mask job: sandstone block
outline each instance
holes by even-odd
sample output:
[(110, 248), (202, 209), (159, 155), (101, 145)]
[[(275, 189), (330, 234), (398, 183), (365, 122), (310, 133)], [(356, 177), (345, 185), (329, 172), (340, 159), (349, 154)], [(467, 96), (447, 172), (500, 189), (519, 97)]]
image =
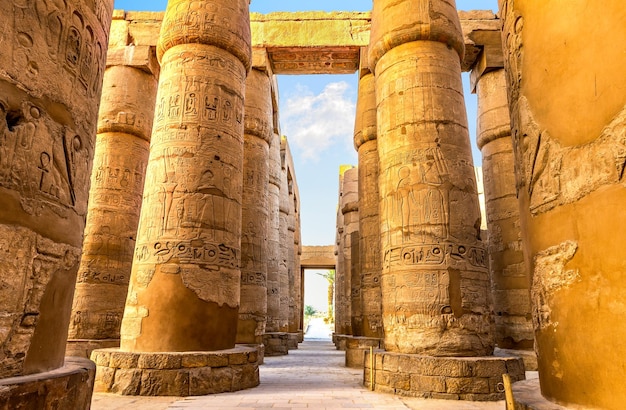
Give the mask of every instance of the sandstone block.
[(142, 375), (142, 371), (138, 369), (117, 369), (115, 372), (114, 380), (109, 392), (125, 395), (139, 395), (140, 391)]

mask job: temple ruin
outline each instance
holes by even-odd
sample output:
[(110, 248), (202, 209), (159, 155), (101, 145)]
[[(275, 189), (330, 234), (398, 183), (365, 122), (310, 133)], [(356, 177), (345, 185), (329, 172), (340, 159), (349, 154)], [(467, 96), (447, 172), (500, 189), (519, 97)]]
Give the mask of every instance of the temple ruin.
[[(0, 409), (33, 408), (89, 409), (93, 391), (146, 396), (194, 396), (249, 389), (263, 383), (258, 373), (265, 357), (286, 355), (304, 340), (304, 269), (335, 269), (335, 346), (345, 352), (345, 366), (363, 369), (362, 383), (378, 392), (434, 399), (496, 401), (510, 393), (516, 409), (622, 409), (626, 399), (623, 380), (626, 330), (620, 319), (626, 298), (622, 236), (626, 125), (626, 10), (618, 0), (561, 4), (536, 0), (499, 0), (499, 11), (458, 11), (454, 0), (374, 0), (372, 12), (249, 13), (249, 0), (169, 0), (166, 12), (113, 11), (113, 0), (2, 2), (0, 98)], [(300, 187), (288, 137), (281, 134), (277, 74), (355, 74), (359, 85), (353, 140), (359, 162), (339, 169), (336, 243), (314, 248), (302, 242)], [(460, 73), (467, 72), (478, 101), (477, 124), (468, 124)], [(475, 173), (468, 128), (476, 126), (483, 173)], [(525, 372), (536, 370), (539, 379), (525, 380)], [(484, 208), (478, 203), (481, 182), (484, 186)]]

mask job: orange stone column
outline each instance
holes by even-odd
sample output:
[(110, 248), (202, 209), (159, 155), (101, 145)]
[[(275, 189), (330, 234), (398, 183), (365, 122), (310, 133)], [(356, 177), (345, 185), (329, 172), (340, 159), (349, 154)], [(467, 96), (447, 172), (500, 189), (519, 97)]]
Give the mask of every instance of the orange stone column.
[[(402, 359), (405, 365), (392, 369), (389, 379), (376, 380), (378, 391), (392, 389), (396, 394), (457, 400), (500, 400), (505, 396), (496, 389), (504, 372), (515, 381), (525, 377), (521, 358), (493, 357), (495, 325), (492, 312), (487, 252), (480, 236), (480, 212), (469, 139), (461, 79), (461, 59), (464, 54), (463, 36), (454, 0), (374, 0), (369, 60), (376, 81), (382, 264), (382, 306), (385, 353), (376, 352), (376, 372), (383, 370), (384, 363)], [(367, 369), (370, 359), (367, 354), (365, 361)], [(370, 374), (366, 368), (365, 385)]]
[(121, 332), (121, 350), (132, 352), (208, 351), (232, 348), (235, 344), (240, 296), (240, 262), (243, 153), (243, 121), (245, 78), (251, 64), (248, 0), (207, 1), (169, 0), (157, 48), (161, 69), (154, 124), (140, 224), (129, 290)]
[(279, 229), (280, 251), (279, 267), (280, 297), (280, 316), (279, 320), (280, 324), (279, 332), (289, 332), (289, 317), (290, 296), (289, 291), (290, 287), (289, 276), (289, 255), (293, 241), (288, 240), (289, 234), (289, 218), (290, 208), (289, 187), (287, 177), (286, 166), (282, 147), (286, 138), (280, 137), (280, 150), (279, 152), (281, 164), (279, 210)]
[[(622, 409), (626, 400), (624, 384), (624, 367), (626, 328), (623, 318), (626, 313), (626, 267), (623, 250), (626, 243), (625, 181), (626, 145), (626, 54), (623, 40), (626, 36), (626, 12), (623, 1), (573, 2), (566, 5), (533, 0), (500, 0), (500, 14), (503, 19), (503, 37), (517, 182), (525, 256), (531, 273), (531, 299), (541, 393), (547, 399), (542, 408), (555, 408), (557, 403), (569, 408)], [(515, 399), (523, 405), (539, 400), (522, 396)], [(602, 15), (598, 22), (588, 16)]]
[(266, 326), (268, 303), (267, 290), (268, 246), (268, 228), (269, 144), (273, 135), (271, 88), (270, 78), (266, 72), (252, 68), (246, 82), (246, 92), (244, 124), (244, 156), (241, 255), (241, 296), (238, 325), (237, 343), (262, 345)]
[(353, 319), (356, 311), (360, 309), (361, 322), (353, 320), (353, 337), (346, 340), (346, 367), (363, 368), (364, 350), (381, 347), (383, 338), (381, 280), (380, 235), (378, 172), (379, 164), (377, 142), (375, 79), (367, 64), (367, 48), (361, 50), (361, 61), (359, 85), (354, 133), (354, 146), (358, 153), (358, 210), (359, 216), (358, 267), (353, 265), (352, 287), (353, 291), (352, 305)]
[(496, 69), (482, 74), (475, 83), (478, 100), (478, 121), (477, 144), (482, 153), (486, 209), (489, 240), (490, 269), (493, 289), (496, 330), (496, 343), (500, 348), (509, 349), (532, 350), (534, 342), (531, 317), (528, 270), (524, 258), (520, 226), (519, 205), (515, 188), (514, 161), (508, 105), (505, 73), (503, 69)]
[(269, 227), (268, 236), (268, 253), (267, 296), (268, 306), (266, 332), (280, 332), (280, 312), (281, 308), (280, 291), (280, 232), (280, 213), (279, 209), (280, 195), (280, 178), (281, 174), (280, 151), (280, 134), (274, 133), (271, 141), (269, 153), (269, 174), (268, 197), (268, 223)]
[(109, 66), (105, 72), (99, 119), (84, 245), (75, 291), (69, 330), (67, 355), (88, 357), (92, 349), (120, 346), (120, 328), (128, 289), (142, 198), (157, 87), (158, 67), (154, 47), (125, 46), (111, 49), (108, 59)]
[(490, 289), (486, 252), (480, 238), (480, 215), (462, 90), (460, 61), (464, 48), (458, 15), (453, 0), (375, 0), (369, 57), (370, 67), (375, 68), (378, 109), (378, 147), (380, 160), (381, 238), (383, 257), (382, 288), (386, 350), (440, 356), (473, 356), (490, 355), (493, 351), (493, 319), (489, 305)]
[[(87, 359), (65, 358), (68, 325), (83, 240), (100, 98), (113, 5), (113, 0), (78, 1), (70, 2), (38, 2), (16, 1), (0, 3), (2, 53), (0, 57), (0, 353), (0, 408), (20, 408), (26, 396), (42, 408), (50, 408), (61, 402), (72, 408), (89, 409), (94, 368)], [(79, 386), (72, 380), (82, 380)]]

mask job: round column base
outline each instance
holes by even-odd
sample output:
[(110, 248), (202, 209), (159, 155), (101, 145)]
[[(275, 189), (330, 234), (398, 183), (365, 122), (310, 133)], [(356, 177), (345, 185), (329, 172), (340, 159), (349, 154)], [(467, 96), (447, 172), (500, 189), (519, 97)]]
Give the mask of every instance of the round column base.
[(337, 350), (340, 350), (345, 351), (346, 349), (346, 339), (352, 337), (352, 335), (338, 334), (333, 333), (332, 338), (332, 340), (335, 345)]
[(369, 351), (370, 347), (374, 348), (376, 350), (381, 348), (383, 344), (383, 339), (379, 338), (364, 337), (358, 336), (347, 336), (345, 339), (345, 366), (351, 368), (364, 368), (364, 363), (365, 351)]
[(292, 332), (294, 333), (287, 333), (288, 337), (288, 349), (291, 350), (297, 350), (300, 342), (300, 333), (296, 332)]
[(515, 404), (515, 410), (566, 410), (569, 408), (561, 406), (550, 401), (541, 395), (539, 379), (528, 379), (530, 380), (525, 380), (514, 383), (512, 387)]
[(258, 347), (238, 346), (232, 349), (204, 352), (169, 352), (143, 353), (125, 352), (118, 349), (107, 349), (93, 350), (91, 358), (97, 364), (94, 392), (111, 393), (138, 396), (194, 396), (237, 391), (259, 386)]
[(265, 356), (280, 356), (288, 354), (288, 334), (284, 332), (268, 332), (263, 335), (263, 343), (265, 347)]
[[(504, 399), (504, 390), (502, 382), (502, 374), (508, 373), (512, 381), (525, 380), (525, 372), (522, 359), (518, 357), (500, 357), (492, 356), (470, 357), (437, 357), (389, 352), (378, 350), (374, 352), (374, 387), (375, 391), (394, 394), (402, 396), (438, 399), (478, 401), (495, 401)], [(365, 354), (364, 386), (371, 386), (371, 359), (368, 350)]]
[(507, 357), (511, 356), (516, 357), (520, 357), (523, 359), (526, 371), (537, 371), (538, 367), (537, 356), (534, 350), (508, 349), (495, 348), (494, 355), (498, 356)]
[(32, 408), (25, 403), (29, 403), (35, 408), (52, 408), (84, 410), (90, 409), (96, 368), (89, 359), (77, 357), (66, 357), (64, 366), (51, 371), (22, 376), (0, 379), (0, 409)]

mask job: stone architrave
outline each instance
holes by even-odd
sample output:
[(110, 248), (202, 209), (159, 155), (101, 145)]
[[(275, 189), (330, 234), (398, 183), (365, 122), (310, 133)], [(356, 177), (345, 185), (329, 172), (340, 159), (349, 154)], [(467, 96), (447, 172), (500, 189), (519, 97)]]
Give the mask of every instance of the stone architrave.
[(382, 301), (386, 351), (439, 356), (479, 356), (492, 354), (494, 347), (487, 254), (480, 237), (480, 212), (472, 161), (462, 89), (460, 60), (463, 55), (463, 39), (454, 0), (374, 0), (369, 54), (370, 68), (375, 69), (376, 83), (380, 195), (381, 241), (383, 259), (382, 282)]
[[(505, 61), (515, 163), (517, 194), (520, 200), (521, 224), (524, 249), (531, 276), (531, 300), (541, 393), (549, 400), (571, 408), (622, 409), (626, 400), (624, 381), (624, 366), (626, 330), (623, 317), (626, 312), (626, 289), (624, 255), (626, 215), (623, 208), (626, 201), (625, 176), (626, 152), (626, 84), (625, 67), (626, 10), (622, 1), (557, 3), (529, 0), (499, 0), (500, 14), (504, 21), (502, 39), (505, 46)], [(587, 18), (594, 15), (602, 15), (601, 22)], [(552, 403), (544, 403), (545, 408), (556, 406)], [(515, 398), (523, 405), (522, 398)]]
[(266, 332), (279, 332), (281, 327), (280, 324), (280, 311), (281, 307), (280, 292), (280, 269), (279, 265), (280, 259), (280, 213), (279, 209), (281, 168), (280, 157), (280, 135), (274, 132), (269, 149), (269, 174), (268, 197), (268, 242), (267, 249), (268, 253), (267, 282), (267, 317)]
[(360, 74), (354, 134), (354, 144), (359, 156), (358, 167), (359, 221), (361, 284), (361, 305), (363, 321), (362, 326), (363, 332), (362, 336), (376, 338), (382, 338), (383, 334), (380, 278), (381, 274), (380, 242), (379, 193), (378, 183), (379, 171), (377, 140), (375, 77), (363, 62), (367, 55), (365, 48), (361, 53), (362, 57)]
[(496, 329), (496, 343), (501, 349), (532, 349), (534, 343), (531, 316), (528, 272), (524, 258), (520, 226), (519, 205), (516, 194), (515, 185), (514, 162), (508, 106), (505, 74), (503, 68), (481, 74), (476, 85), (478, 104), (477, 144), (482, 153), (486, 211), (489, 234), (489, 246), (490, 268), (493, 291)]
[(273, 136), (273, 126), (270, 78), (266, 72), (252, 68), (246, 82), (246, 92), (244, 125), (244, 156), (241, 255), (241, 295), (238, 325), (237, 343), (248, 344), (262, 344), (267, 318), (267, 270), (268, 222), (269, 144)]
[(244, 107), (245, 78), (251, 64), (248, 0), (201, 1), (169, 0), (157, 48), (161, 69), (150, 152), (140, 222), (128, 295), (121, 331), (121, 350), (128, 352), (155, 352), (210, 351), (233, 348), (235, 344), (240, 296), (240, 264)]
[(345, 171), (343, 179), (343, 186), (341, 207), (344, 229), (342, 243), (342, 250), (344, 254), (345, 274), (349, 278), (344, 289), (344, 296), (349, 307), (349, 321), (350, 335), (358, 336), (362, 336), (361, 280), (358, 263), (359, 255), (359, 207), (358, 180), (359, 172), (357, 166)]
[[(82, 249), (99, 105), (113, 5), (113, 0), (78, 1), (70, 2), (1, 2), (0, 7), (2, 53), (0, 59), (0, 350), (0, 408), (21, 408), (23, 397), (31, 397), (44, 408), (62, 402), (73, 408), (89, 408), (94, 368), (87, 360), (74, 358), (65, 360), (65, 348), (73, 295)], [(78, 379), (82, 380), (81, 385), (68, 390), (63, 386)]]
[[(111, 65), (105, 72), (99, 118), (83, 252), (76, 285), (68, 336), (67, 355), (88, 357), (92, 349), (119, 346), (120, 328), (127, 294), (144, 185), (144, 177), (149, 155), (149, 146), (158, 80), (154, 73), (135, 66), (137, 62), (129, 61), (122, 65)], [(157, 66), (153, 47), (123, 46), (124, 55), (145, 54), (144, 67)]]

